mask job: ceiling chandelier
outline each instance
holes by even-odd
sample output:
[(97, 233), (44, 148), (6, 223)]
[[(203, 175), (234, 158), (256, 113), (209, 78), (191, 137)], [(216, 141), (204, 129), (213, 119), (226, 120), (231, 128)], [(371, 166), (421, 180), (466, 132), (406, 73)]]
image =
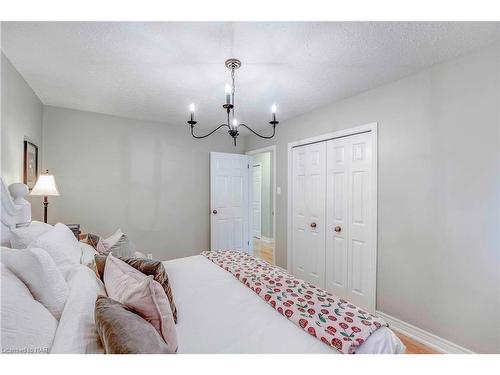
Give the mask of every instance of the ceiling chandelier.
[(276, 106), (274, 103), (271, 108), (272, 116), (272, 120), (268, 123), (272, 125), (272, 134), (268, 135), (263, 135), (258, 133), (243, 123), (239, 123), (235, 116), (235, 71), (242, 65), (240, 60), (232, 58), (225, 61), (225, 66), (232, 71), (231, 72), (232, 85), (226, 84), (225, 91), (225, 102), (222, 106), (227, 114), (227, 122), (219, 126), (208, 133), (203, 135), (196, 135), (194, 132), (194, 127), (197, 122), (194, 115), (195, 109), (195, 105), (191, 103), (190, 108), (191, 115), (189, 121), (187, 121), (191, 128), (191, 135), (195, 138), (199, 139), (208, 137), (223, 127), (228, 127), (228, 133), (233, 139), (235, 147), (236, 145), (236, 140), (239, 134), (238, 127), (243, 127), (259, 137), (266, 139), (274, 138), (276, 126), (279, 123), (276, 119)]

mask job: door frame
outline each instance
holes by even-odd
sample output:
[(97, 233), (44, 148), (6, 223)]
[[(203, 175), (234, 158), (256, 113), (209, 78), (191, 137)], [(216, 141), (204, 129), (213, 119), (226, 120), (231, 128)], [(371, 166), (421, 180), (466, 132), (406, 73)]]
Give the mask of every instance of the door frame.
[(373, 298), (368, 307), (372, 312), (376, 312), (377, 263), (378, 241), (378, 123), (375, 122), (341, 130), (288, 143), (287, 150), (288, 165), (287, 170), (288, 173), (287, 184), (287, 271), (291, 274), (293, 269), (292, 246), (292, 192), (293, 177), (292, 174), (292, 151), (294, 147), (320, 142), (343, 137), (352, 136), (357, 134), (371, 132), (372, 134), (372, 176), (370, 189), (373, 199), (371, 203), (371, 221), (372, 225), (371, 232), (372, 245), (370, 261), (370, 265), (374, 278), (370, 283), (369, 287), (372, 291)]
[[(254, 175), (253, 172), (253, 168), (258, 167), (260, 168), (261, 177), (260, 184), (261, 182), (260, 197), (260, 201), (259, 199), (260, 205), (260, 211), (261, 217), (260, 222), (261, 220), (260, 231), (260, 235), (259, 239), (262, 239), (262, 163), (256, 163), (252, 162), (252, 171), (250, 175), (252, 179), (252, 190), (250, 195), (249, 193), (249, 200), (251, 196), (253, 199), (253, 179)], [(252, 221), (252, 234), (251, 239), (253, 239), (253, 225), (254, 223)], [(252, 219), (253, 217), (253, 201), (251, 205), (252, 207)]]
[[(253, 163), (253, 155), (265, 152), (271, 152), (273, 160), (273, 172), (272, 176), (273, 180), (272, 184), (273, 194), (273, 239), (274, 243), (273, 254), (273, 265), (277, 264), (276, 263), (276, 203), (276, 182), (277, 184), (276, 173), (277, 173), (276, 168), (277, 163), (276, 160), (276, 145), (272, 145), (261, 148), (248, 151), (245, 154), (250, 156), (252, 158), (251, 163)], [(250, 242), (249, 249), (249, 253), (253, 255), (253, 236)], [(253, 218), (249, 214), (249, 231), (253, 226)], [(249, 197), (253, 197), (253, 184), (250, 184), (249, 191)], [(250, 171), (249, 181), (253, 181), (253, 170)]]

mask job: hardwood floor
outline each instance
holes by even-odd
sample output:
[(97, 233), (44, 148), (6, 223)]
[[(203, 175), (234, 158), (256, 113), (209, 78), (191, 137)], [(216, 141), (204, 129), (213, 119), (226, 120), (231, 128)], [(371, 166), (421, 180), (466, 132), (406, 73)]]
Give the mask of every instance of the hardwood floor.
[(400, 339), (406, 347), (406, 354), (441, 354), (416, 341), (400, 333), (396, 332), (395, 333)]
[(271, 264), (275, 264), (273, 262), (274, 242), (267, 242), (260, 239), (255, 238), (253, 239), (254, 251), (254, 255), (266, 261)]

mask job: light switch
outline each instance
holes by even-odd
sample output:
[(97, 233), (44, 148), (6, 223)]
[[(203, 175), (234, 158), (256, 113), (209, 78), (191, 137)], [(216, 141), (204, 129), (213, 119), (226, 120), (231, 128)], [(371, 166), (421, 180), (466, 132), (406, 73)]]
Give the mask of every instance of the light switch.
[(277, 196), (278, 195), (282, 194), (281, 193), (281, 187), (278, 186), (276, 189)]

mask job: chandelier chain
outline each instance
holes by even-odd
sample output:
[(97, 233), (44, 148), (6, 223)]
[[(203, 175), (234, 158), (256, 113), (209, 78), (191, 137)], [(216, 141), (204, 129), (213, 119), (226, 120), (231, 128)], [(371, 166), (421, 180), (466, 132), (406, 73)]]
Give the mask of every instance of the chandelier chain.
[(232, 102), (233, 106), (232, 111), (232, 118), (234, 121), (235, 115), (235, 66), (233, 65), (231, 70), (232, 86)]

